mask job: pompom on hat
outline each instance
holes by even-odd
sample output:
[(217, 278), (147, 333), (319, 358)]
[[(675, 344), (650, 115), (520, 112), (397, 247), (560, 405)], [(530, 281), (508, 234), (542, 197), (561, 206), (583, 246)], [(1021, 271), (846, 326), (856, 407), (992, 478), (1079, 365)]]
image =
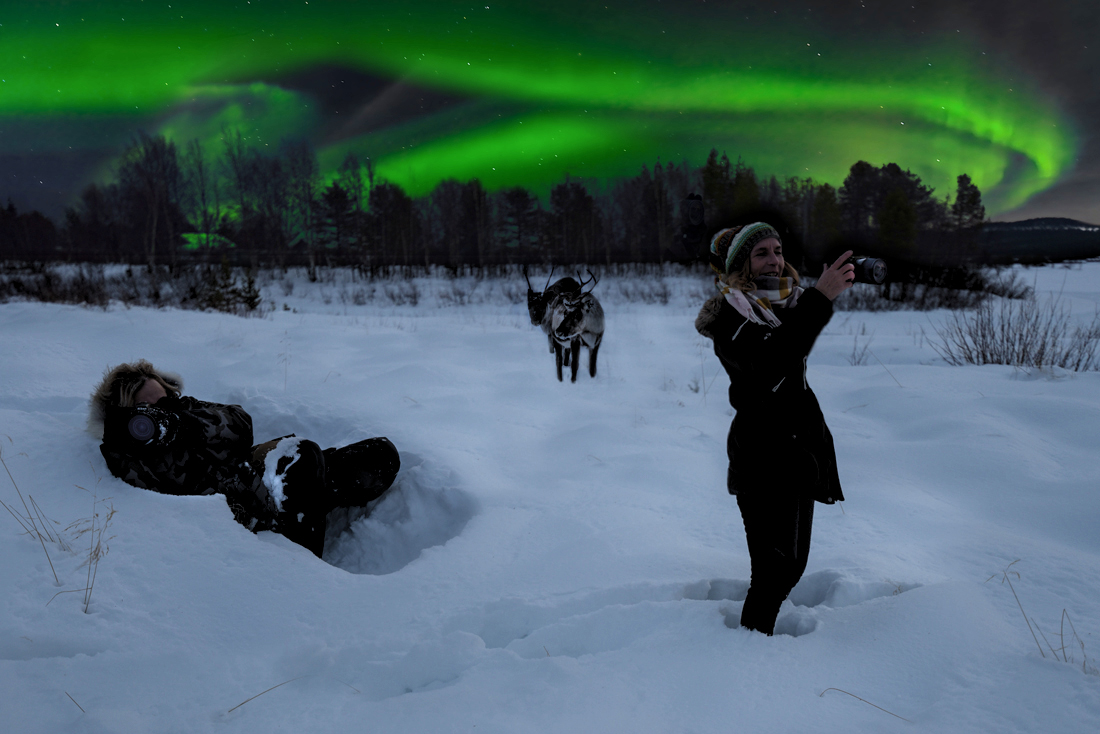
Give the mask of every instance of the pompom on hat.
[(774, 227), (763, 222), (757, 222), (741, 227), (726, 228), (718, 231), (711, 240), (710, 247), (712, 267), (724, 274), (739, 272), (748, 258), (754, 246), (765, 239), (774, 238), (782, 242), (780, 235)]

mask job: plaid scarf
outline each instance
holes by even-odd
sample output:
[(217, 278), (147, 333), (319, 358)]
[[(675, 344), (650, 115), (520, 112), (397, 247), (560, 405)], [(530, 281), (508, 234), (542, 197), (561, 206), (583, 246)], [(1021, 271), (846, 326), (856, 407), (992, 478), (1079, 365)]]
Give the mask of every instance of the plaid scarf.
[(794, 307), (803, 289), (793, 283), (793, 279), (784, 277), (762, 276), (754, 279), (755, 290), (750, 294), (762, 308), (770, 310), (777, 308), (787, 308)]
[(758, 277), (754, 281), (755, 289), (747, 294), (735, 289), (716, 279), (716, 285), (724, 295), (727, 302), (748, 321), (760, 325), (775, 327), (780, 326), (781, 322), (773, 312), (774, 308), (790, 308), (796, 305), (799, 295), (803, 292), (802, 288), (793, 284), (792, 278), (772, 277)]

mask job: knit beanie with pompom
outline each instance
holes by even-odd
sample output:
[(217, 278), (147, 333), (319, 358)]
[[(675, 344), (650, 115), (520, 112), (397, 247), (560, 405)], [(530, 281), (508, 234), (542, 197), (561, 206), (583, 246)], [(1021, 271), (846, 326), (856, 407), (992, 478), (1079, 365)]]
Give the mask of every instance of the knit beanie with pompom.
[(781, 242), (781, 238), (775, 228), (763, 222), (756, 222), (745, 226), (726, 228), (718, 231), (711, 240), (710, 247), (712, 266), (724, 274), (736, 273), (741, 270), (755, 245), (768, 238), (775, 238)]

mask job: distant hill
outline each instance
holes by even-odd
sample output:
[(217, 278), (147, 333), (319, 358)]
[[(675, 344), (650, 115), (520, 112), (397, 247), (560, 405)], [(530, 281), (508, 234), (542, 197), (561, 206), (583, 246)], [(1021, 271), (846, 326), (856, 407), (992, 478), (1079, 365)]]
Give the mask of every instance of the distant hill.
[(990, 264), (1015, 262), (1033, 263), (1085, 259), (1100, 257), (1100, 226), (1067, 218), (1045, 217), (1011, 222), (989, 222), (984, 225), (978, 240), (982, 255), (980, 259)]

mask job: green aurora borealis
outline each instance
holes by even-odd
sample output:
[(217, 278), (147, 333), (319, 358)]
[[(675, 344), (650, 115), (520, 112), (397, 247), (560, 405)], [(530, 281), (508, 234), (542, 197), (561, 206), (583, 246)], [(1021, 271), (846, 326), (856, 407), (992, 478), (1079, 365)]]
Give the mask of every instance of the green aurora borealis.
[[(956, 174), (968, 173), (982, 190), (991, 214), (1012, 209), (1059, 180), (1073, 165), (1079, 146), (1071, 121), (1020, 72), (991, 65), (962, 32), (919, 39), (889, 30), (874, 35), (820, 22), (809, 13), (778, 12), (766, 4), (643, 1), (617, 5), (562, 0), (551, 9), (520, 3), (286, 1), (26, 2), (0, 12), (0, 155), (102, 153), (99, 177), (137, 129), (166, 134), (180, 144), (197, 137), (217, 153), (223, 127), (239, 127), (251, 143), (275, 147), (283, 137), (309, 138), (330, 173), (350, 150), (374, 160), (377, 173), (419, 196), (445, 178), (479, 178), (490, 190), (519, 183), (542, 193), (567, 174), (580, 177), (631, 175), (659, 160), (701, 165), (712, 147), (742, 159), (763, 175), (807, 177), (839, 186), (854, 161), (895, 162), (917, 174), (941, 195), (953, 193)], [(441, 98), (421, 114), (386, 117), (395, 90)], [(331, 90), (346, 70), (348, 80), (379, 79), (374, 91)]]

